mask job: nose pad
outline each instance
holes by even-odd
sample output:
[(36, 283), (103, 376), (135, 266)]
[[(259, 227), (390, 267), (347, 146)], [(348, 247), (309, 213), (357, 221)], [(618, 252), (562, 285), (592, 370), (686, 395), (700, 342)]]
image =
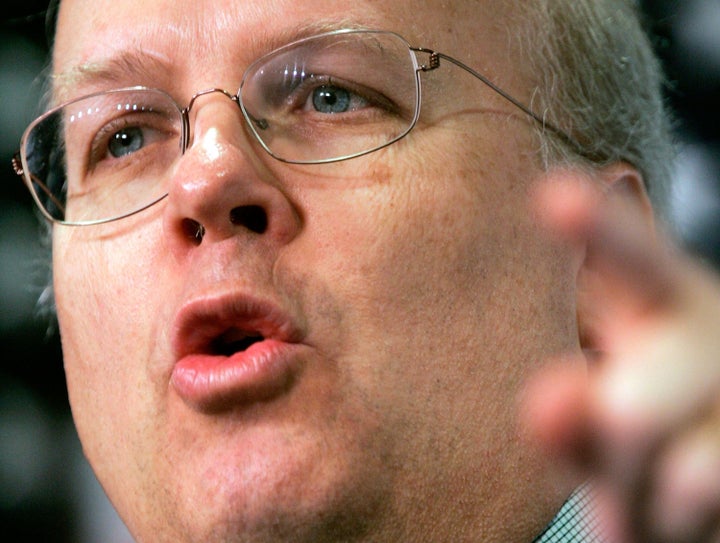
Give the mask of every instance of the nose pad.
[[(222, 88), (210, 88), (198, 92), (192, 96), (187, 106), (183, 111), (184, 123), (184, 140), (182, 144), (183, 150), (187, 150), (192, 144), (193, 140), (193, 131), (191, 128), (195, 122), (193, 118), (193, 107), (198, 99), (213, 94), (219, 94), (225, 97), (237, 106), (237, 113), (241, 112), (238, 96)], [(239, 114), (240, 126), (245, 122)]]

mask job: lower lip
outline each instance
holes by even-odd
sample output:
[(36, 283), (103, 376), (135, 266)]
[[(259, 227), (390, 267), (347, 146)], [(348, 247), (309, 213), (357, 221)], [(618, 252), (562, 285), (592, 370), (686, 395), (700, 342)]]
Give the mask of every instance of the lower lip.
[(264, 401), (280, 395), (288, 389), (298, 368), (297, 357), (292, 355), (296, 345), (273, 340), (264, 340), (253, 345), (246, 350), (229, 356), (202, 354), (194, 354), (183, 357), (174, 366), (171, 379), (172, 386), (185, 403), (194, 409), (202, 411), (220, 411), (241, 405)]

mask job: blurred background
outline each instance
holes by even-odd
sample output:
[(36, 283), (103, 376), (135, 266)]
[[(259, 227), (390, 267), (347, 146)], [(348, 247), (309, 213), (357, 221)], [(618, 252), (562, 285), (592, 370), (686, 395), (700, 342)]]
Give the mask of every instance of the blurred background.
[[(13, 173), (10, 163), (24, 128), (37, 114), (43, 90), (42, 74), (48, 62), (44, 11), (47, 1), (5, 1), (0, 19), (0, 365), (0, 526), (18, 542), (130, 543), (130, 538), (113, 512), (85, 462), (69, 414), (57, 331), (52, 318), (38, 311), (38, 304), (49, 278), (48, 251), (41, 242), (43, 231), (24, 185)], [(686, 247), (720, 269), (720, 0), (650, 0), (643, 2), (648, 22), (671, 83), (667, 96), (678, 116), (677, 136), (681, 146), (669, 215)]]

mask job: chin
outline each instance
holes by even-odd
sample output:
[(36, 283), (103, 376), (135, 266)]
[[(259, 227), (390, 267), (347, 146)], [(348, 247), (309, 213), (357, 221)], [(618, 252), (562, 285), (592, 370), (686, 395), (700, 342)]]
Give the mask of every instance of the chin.
[[(316, 474), (316, 479), (303, 479), (304, 486), (300, 487), (299, 480), (290, 476), (270, 482), (265, 479), (245, 487), (225, 481), (209, 499), (199, 500), (189, 496), (185, 504), (169, 504), (173, 511), (161, 518), (178, 518), (177, 526), (154, 527), (146, 532), (153, 536), (138, 540), (153, 543), (160, 541), (191, 543), (272, 542), (315, 543), (345, 541), (370, 541), (372, 532), (379, 524), (378, 516), (383, 509), (384, 500), (368, 489), (343, 481), (319, 480), (325, 474)], [(158, 538), (159, 533), (166, 533), (168, 537)]]
[(144, 486), (145, 503), (158, 505), (145, 508), (150, 511), (162, 510), (160, 514), (129, 514), (131, 518), (146, 518), (158, 523), (138, 530), (137, 541), (151, 543), (166, 542), (181, 543), (269, 542), (320, 543), (326, 541), (377, 541), (371, 534), (382, 523), (381, 518), (391, 509), (393, 481), (379, 454), (370, 453), (358, 440), (334, 440), (309, 428), (280, 429), (272, 425), (261, 425), (212, 444), (199, 442), (194, 453), (164, 458), (160, 472), (165, 483)]

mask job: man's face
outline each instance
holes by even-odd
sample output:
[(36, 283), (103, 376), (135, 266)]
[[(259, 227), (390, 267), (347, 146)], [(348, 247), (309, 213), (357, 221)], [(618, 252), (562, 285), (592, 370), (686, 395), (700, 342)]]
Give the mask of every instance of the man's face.
[[(71, 404), (84, 449), (106, 491), (140, 541), (321, 541), (328, 540), (415, 541), (470, 537), (532, 537), (558, 497), (545, 497), (541, 464), (525, 451), (515, 430), (515, 397), (528, 371), (546, 355), (575, 343), (571, 261), (543, 241), (527, 209), (528, 192), (543, 176), (535, 161), (531, 124), (517, 110), (468, 75), (448, 65), (423, 77), (425, 99), (419, 125), (406, 139), (368, 156), (330, 165), (290, 166), (271, 159), (249, 136), (237, 106), (219, 93), (200, 98), (190, 115), (192, 143), (168, 176), (168, 198), (146, 211), (118, 222), (82, 228), (54, 228), (55, 285)], [(441, 8), (441, 2), (378, 2), (182, 0), (134, 1), (63, 0), (54, 65), (64, 99), (116, 87), (142, 85), (164, 89), (183, 105), (198, 90), (216, 87), (236, 91), (244, 69), (259, 56), (317, 26), (322, 29), (349, 25), (397, 31), (412, 43), (455, 54), (524, 99), (529, 93), (515, 73), (500, 1)], [(202, 241), (189, 234), (197, 223), (206, 229)], [(111, 64), (113, 77), (88, 78)], [(131, 70), (131, 64), (153, 65), (153, 70)], [(132, 62), (108, 62), (130, 53)], [(526, 514), (508, 522), (509, 511)]]

